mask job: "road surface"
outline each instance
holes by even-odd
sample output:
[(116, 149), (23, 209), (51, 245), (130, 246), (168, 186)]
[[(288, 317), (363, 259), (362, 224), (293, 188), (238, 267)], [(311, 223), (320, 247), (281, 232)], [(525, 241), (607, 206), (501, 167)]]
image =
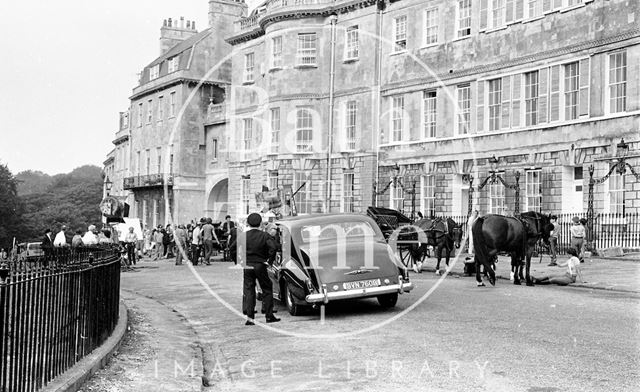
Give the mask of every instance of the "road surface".
[[(477, 288), (473, 279), (448, 276), (443, 280), (431, 273), (411, 274), (417, 288), (410, 294), (401, 296), (395, 309), (382, 310), (373, 298), (327, 306), (323, 318), (319, 310), (300, 317), (290, 316), (282, 306), (278, 313), (282, 322), (268, 325), (276, 330), (245, 326), (240, 315), (242, 270), (229, 269), (227, 262), (195, 267), (196, 275), (187, 267), (164, 261), (143, 263), (139, 272), (122, 274), (123, 297), (132, 310), (134, 338), (129, 338), (116, 359), (88, 383), (84, 390), (131, 391), (150, 390), (188, 390), (170, 379), (192, 371), (197, 378), (202, 377), (202, 391), (510, 391), (640, 391), (640, 308), (638, 295), (580, 288), (541, 286), (534, 287), (516, 286), (500, 280), (495, 287)], [(225, 307), (214, 295), (234, 306), (235, 312)], [(378, 325), (397, 316), (401, 317), (384, 325)], [(415, 303), (431, 291), (420, 304)]]

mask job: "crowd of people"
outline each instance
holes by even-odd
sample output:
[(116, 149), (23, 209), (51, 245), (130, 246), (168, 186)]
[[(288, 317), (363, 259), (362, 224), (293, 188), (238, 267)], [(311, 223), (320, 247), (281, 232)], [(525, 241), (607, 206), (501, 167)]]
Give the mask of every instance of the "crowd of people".
[(225, 259), (235, 254), (227, 246), (235, 234), (236, 224), (228, 214), (223, 222), (215, 224), (211, 218), (202, 218), (197, 221), (193, 220), (188, 224), (178, 224), (174, 226), (170, 224), (165, 226), (159, 225), (154, 228), (144, 228), (140, 255), (148, 257), (154, 261), (161, 259), (170, 259), (175, 258), (175, 265), (182, 265), (186, 258), (194, 265), (210, 265), (212, 258), (221, 252), (225, 255)]

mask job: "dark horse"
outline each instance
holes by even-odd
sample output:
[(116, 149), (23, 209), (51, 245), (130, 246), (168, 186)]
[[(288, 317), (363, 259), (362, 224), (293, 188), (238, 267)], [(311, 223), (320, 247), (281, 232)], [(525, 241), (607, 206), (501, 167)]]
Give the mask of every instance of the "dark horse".
[(508, 217), (500, 215), (487, 215), (479, 218), (473, 223), (472, 232), (475, 251), (476, 273), (476, 279), (479, 286), (483, 286), (479, 266), (484, 264), (484, 269), (489, 275), (489, 282), (495, 286), (495, 273), (492, 267), (495, 258), (499, 252), (507, 252), (511, 254), (512, 260), (512, 266), (515, 266), (514, 277), (514, 284), (521, 284), (520, 280), (522, 276), (522, 259), (526, 258), (526, 283), (529, 287), (533, 285), (530, 275), (530, 263), (535, 244), (541, 237), (547, 244), (552, 227), (549, 216), (537, 212), (529, 211), (515, 217)]
[[(427, 255), (427, 245), (433, 246), (437, 258), (436, 273), (440, 274), (440, 262), (442, 258), (442, 251), (445, 250), (445, 261), (447, 266), (449, 266), (450, 255), (454, 248), (459, 249), (462, 237), (462, 227), (450, 218), (445, 218), (427, 219), (429, 218), (416, 221), (413, 226), (426, 234), (426, 243), (423, 239), (420, 244), (412, 249), (412, 258), (417, 261), (414, 265), (414, 271), (421, 272), (422, 265)], [(424, 238), (424, 236), (419, 236), (418, 238)]]

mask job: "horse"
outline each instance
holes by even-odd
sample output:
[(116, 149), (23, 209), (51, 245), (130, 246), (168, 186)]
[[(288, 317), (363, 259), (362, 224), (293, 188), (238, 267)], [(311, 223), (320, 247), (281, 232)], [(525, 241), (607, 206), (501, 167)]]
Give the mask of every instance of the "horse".
[(489, 282), (495, 286), (495, 273), (492, 265), (499, 252), (507, 252), (511, 254), (512, 264), (515, 268), (514, 275), (514, 284), (520, 285), (522, 276), (522, 258), (526, 259), (526, 286), (534, 286), (530, 274), (531, 257), (536, 243), (541, 237), (545, 243), (549, 243), (549, 237), (552, 227), (550, 220), (550, 216), (532, 211), (528, 211), (516, 217), (508, 217), (500, 215), (487, 215), (479, 218), (473, 223), (472, 232), (475, 251), (476, 279), (478, 286), (484, 286), (480, 273), (480, 265), (484, 265), (485, 269), (489, 274)]
[(462, 236), (462, 226), (450, 218), (442, 218), (430, 219), (426, 218), (417, 221), (412, 225), (425, 233), (427, 241), (412, 249), (414, 260), (420, 260), (415, 263), (414, 268), (414, 272), (421, 272), (422, 266), (427, 255), (427, 246), (430, 245), (435, 249), (435, 255), (437, 259), (436, 274), (440, 275), (440, 264), (442, 257), (442, 251), (445, 250), (445, 261), (447, 266), (449, 266), (450, 255), (452, 250), (460, 247)]

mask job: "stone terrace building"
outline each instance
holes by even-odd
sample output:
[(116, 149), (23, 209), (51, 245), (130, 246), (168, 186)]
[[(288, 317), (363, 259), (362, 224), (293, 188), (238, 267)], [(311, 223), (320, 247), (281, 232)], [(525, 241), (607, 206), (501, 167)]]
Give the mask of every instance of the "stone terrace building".
[[(311, 0), (307, 1), (269, 0), (236, 24), (236, 31), (226, 40), (234, 45), (233, 80), (229, 106), (217, 109), (217, 125), (212, 125), (227, 143), (229, 200), (237, 201), (236, 213), (241, 216), (256, 207), (254, 195), (264, 187), (307, 184), (297, 198), (300, 212), (339, 211), (363, 211), (376, 198), (378, 204), (411, 211), (411, 185), (416, 182), (416, 208), (426, 214), (466, 215), (470, 203), (469, 179), (475, 188), (493, 171), (512, 184), (519, 172), (519, 210), (577, 213), (586, 211), (589, 167), (594, 164), (596, 178), (606, 174), (618, 154), (616, 147), (622, 137), (630, 143), (629, 164), (640, 167), (640, 28), (640, 2), (625, 0), (478, 0), (440, 1)], [(595, 212), (640, 212), (640, 186), (633, 176), (615, 174), (595, 188)], [(473, 205), (483, 213), (514, 213), (516, 191), (496, 182), (474, 192)]]
[[(162, 27), (160, 41), (161, 55), (143, 69), (139, 85), (134, 88), (129, 111), (130, 117), (127, 129), (121, 129), (116, 139), (115, 168), (121, 159), (127, 161), (128, 174), (123, 179), (123, 188), (129, 191), (129, 203), (132, 207), (130, 216), (140, 218), (147, 227), (169, 223), (170, 211), (174, 221), (183, 223), (202, 216), (205, 205), (205, 150), (204, 123), (209, 105), (221, 103), (225, 98), (225, 87), (231, 82), (230, 61), (224, 61), (231, 47), (223, 40), (227, 27), (232, 25), (234, 20), (246, 14), (246, 5), (241, 1), (217, 1), (211, 0), (209, 16), (210, 27), (201, 32), (196, 31), (195, 22), (167, 19)], [(127, 158), (118, 156), (118, 145), (125, 140), (129, 149), (124, 154)], [(222, 62), (222, 66), (214, 67), (218, 62)]]

